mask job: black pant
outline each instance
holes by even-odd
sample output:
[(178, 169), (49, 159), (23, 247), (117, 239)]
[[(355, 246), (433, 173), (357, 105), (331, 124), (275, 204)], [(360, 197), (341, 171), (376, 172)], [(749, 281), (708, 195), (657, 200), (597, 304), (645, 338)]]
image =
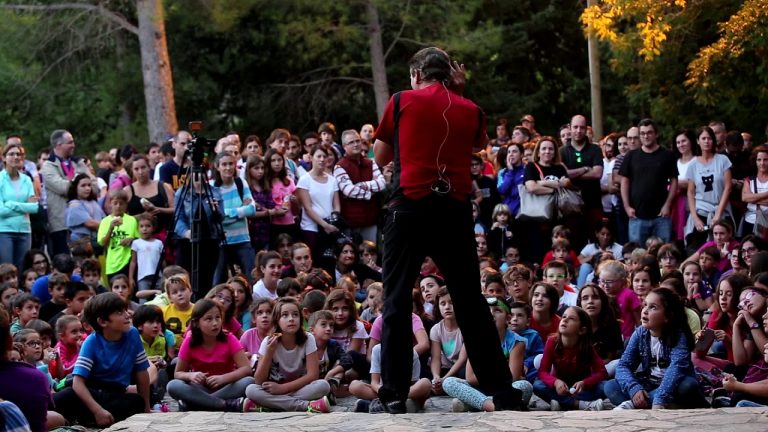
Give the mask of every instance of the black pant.
[(451, 198), (432, 195), (416, 201), (399, 198), (391, 203), (383, 232), (383, 279), (385, 295), (382, 336), (382, 387), (379, 391), (380, 398), (386, 402), (406, 399), (411, 382), (412, 364), (412, 291), (422, 263), (426, 256), (431, 257), (443, 274), (454, 305), (455, 316), (462, 332), (469, 357), (483, 393), (490, 395), (509, 389), (512, 379), (488, 305), (482, 295), (479, 283), (480, 278), (472, 218), (472, 208), (469, 201), (460, 202)]
[(70, 250), (67, 242), (69, 235), (69, 231), (65, 229), (60, 231), (51, 232), (48, 234), (49, 242), (49, 255), (52, 260), (56, 255), (61, 254), (70, 254)]
[[(177, 242), (177, 246), (176, 263), (186, 270), (190, 273), (190, 282), (193, 283), (193, 302), (203, 298), (212, 287), (214, 274), (221, 250), (219, 240), (207, 239), (201, 240), (199, 244), (199, 264), (196, 268), (192, 269), (192, 245), (189, 239), (182, 239)], [(195, 286), (193, 280), (193, 271), (197, 271), (197, 280), (199, 286)]]
[[(143, 413), (145, 405), (144, 400), (140, 395), (128, 393), (115, 393), (89, 387), (88, 389), (96, 402), (107, 411), (111, 413), (116, 422), (121, 421), (135, 414)], [(56, 407), (56, 411), (60, 413), (71, 423), (77, 422), (81, 424), (95, 424), (94, 416), (76, 393), (73, 388), (70, 387), (54, 394), (54, 400)]]

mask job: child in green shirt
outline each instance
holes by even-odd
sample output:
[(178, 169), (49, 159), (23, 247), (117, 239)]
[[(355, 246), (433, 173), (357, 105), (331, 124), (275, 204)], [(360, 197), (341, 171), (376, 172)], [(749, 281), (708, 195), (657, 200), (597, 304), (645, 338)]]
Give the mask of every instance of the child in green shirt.
[(109, 279), (118, 274), (129, 275), (129, 266), (131, 258), (131, 244), (134, 239), (139, 237), (137, 220), (132, 216), (125, 214), (128, 202), (128, 197), (125, 191), (119, 189), (110, 191), (109, 197), (112, 210), (110, 215), (104, 218), (100, 223), (97, 236), (99, 242), (106, 250), (105, 271)]

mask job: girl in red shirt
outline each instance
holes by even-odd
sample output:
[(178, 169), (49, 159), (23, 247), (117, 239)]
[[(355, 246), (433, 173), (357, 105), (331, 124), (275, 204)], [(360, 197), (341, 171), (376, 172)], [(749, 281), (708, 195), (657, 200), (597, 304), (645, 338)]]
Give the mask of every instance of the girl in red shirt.
[(592, 329), (591, 320), (587, 312), (576, 306), (567, 308), (560, 322), (557, 335), (547, 341), (539, 370), (539, 376), (534, 385), (534, 393), (550, 404), (552, 411), (575, 409), (598, 411), (603, 409), (603, 385), (608, 376), (603, 361), (592, 345)]

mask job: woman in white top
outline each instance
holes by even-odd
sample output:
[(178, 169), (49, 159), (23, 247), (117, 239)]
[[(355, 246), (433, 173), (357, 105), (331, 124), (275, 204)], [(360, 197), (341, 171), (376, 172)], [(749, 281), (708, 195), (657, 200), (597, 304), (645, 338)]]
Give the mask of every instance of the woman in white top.
[(704, 126), (696, 130), (696, 134), (698, 143), (701, 150), (701, 155), (693, 159), (687, 170), (688, 188), (687, 194), (690, 213), (685, 229), (686, 240), (688, 249), (696, 250), (707, 240), (710, 223), (721, 219), (726, 216), (732, 218), (728, 199), (731, 191), (732, 185), (731, 163), (727, 156), (716, 153), (716, 141), (714, 132), (710, 127)]
[(768, 210), (768, 146), (762, 145), (755, 148), (752, 153), (755, 159), (757, 170), (757, 175), (753, 178), (746, 178), (742, 190), (742, 201), (747, 203), (747, 209), (740, 228), (739, 236), (744, 236), (752, 233), (756, 219), (757, 206), (760, 205), (760, 211), (764, 211)]
[(684, 232), (685, 226), (689, 213), (687, 198), (688, 181), (687, 174), (688, 168), (695, 156), (700, 155), (700, 149), (696, 143), (696, 139), (693, 131), (686, 129), (679, 129), (675, 136), (675, 147), (678, 158), (677, 162), (678, 174), (678, 190), (673, 204), (671, 217), (674, 235), (674, 240), (684, 240)]
[(602, 195), (601, 200), (604, 214), (609, 215), (612, 213), (613, 202), (613, 196), (611, 192), (610, 183), (616, 156), (618, 155), (617, 133), (612, 133), (603, 138), (600, 144), (603, 155), (603, 174), (600, 180), (600, 183)]
[(333, 213), (340, 213), (340, 201), (338, 185), (335, 178), (325, 168), (327, 158), (331, 156), (327, 147), (317, 145), (312, 147), (310, 154), (312, 158), (312, 169), (305, 175), (300, 178), (296, 190), (296, 195), (303, 209), (300, 225), (301, 232), (305, 242), (314, 254), (313, 258), (317, 263), (328, 245), (320, 244), (320, 230), (326, 234), (333, 234), (339, 229), (325, 220)]

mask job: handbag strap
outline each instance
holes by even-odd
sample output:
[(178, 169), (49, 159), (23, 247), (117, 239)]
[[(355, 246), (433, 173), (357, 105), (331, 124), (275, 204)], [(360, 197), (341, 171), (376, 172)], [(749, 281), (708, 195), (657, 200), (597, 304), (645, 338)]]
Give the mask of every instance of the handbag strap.
[(540, 180), (544, 181), (544, 177), (543, 172), (539, 165), (537, 163), (533, 162), (533, 164), (536, 168), (540, 175)]
[[(758, 193), (757, 182), (757, 175), (753, 178), (752, 179), (753, 189), (753, 193), (757, 194)], [(760, 211), (760, 205), (759, 203), (755, 203), (757, 212), (758, 211)]]

